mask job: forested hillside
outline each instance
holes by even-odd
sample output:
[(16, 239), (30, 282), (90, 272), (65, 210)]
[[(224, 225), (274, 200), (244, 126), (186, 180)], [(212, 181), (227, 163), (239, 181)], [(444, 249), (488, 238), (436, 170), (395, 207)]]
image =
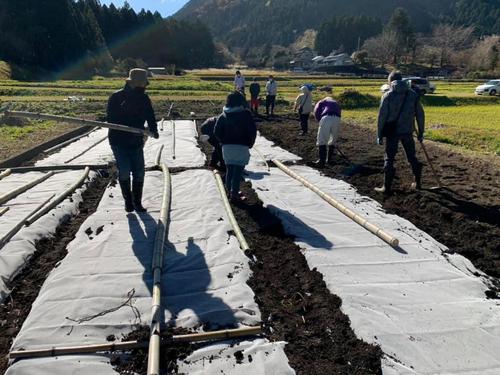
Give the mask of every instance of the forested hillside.
[(122, 7), (101, 5), (98, 0), (49, 0), (45, 1), (33, 0), (0, 0), (0, 59), (12, 64), (20, 76), (42, 76), (52, 72), (61, 72), (73, 76), (105, 74), (117, 65), (137, 65), (139, 59), (140, 64), (157, 66), (174, 65), (182, 67), (199, 67), (212, 65), (215, 49), (210, 32), (199, 21), (189, 22), (162, 18), (160, 14), (144, 10), (137, 14), (127, 3)]
[(364, 15), (377, 18), (384, 22), (390, 18), (395, 8), (400, 7), (406, 8), (416, 32), (428, 32), (434, 24), (444, 21), (454, 22), (459, 26), (475, 26), (479, 34), (500, 34), (500, 0), (343, 0), (192, 0), (175, 15), (180, 19), (188, 19), (199, 18), (210, 27), (215, 36), (232, 47), (260, 46), (267, 43), (287, 45), (295, 41), (298, 36), (307, 29), (318, 30), (321, 24), (335, 16), (349, 15), (354, 16)]

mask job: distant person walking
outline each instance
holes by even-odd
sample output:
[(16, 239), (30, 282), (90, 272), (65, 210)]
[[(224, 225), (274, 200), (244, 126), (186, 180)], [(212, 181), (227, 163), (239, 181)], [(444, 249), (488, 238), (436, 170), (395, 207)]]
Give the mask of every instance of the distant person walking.
[(319, 158), (315, 163), (318, 168), (324, 168), (328, 157), (328, 163), (333, 163), (335, 152), (335, 146), (338, 140), (341, 122), (341, 107), (332, 97), (326, 97), (317, 103), (314, 110), (315, 117), (319, 124), (317, 138), (317, 142)]
[[(135, 209), (138, 213), (147, 211), (141, 204), (142, 199), (145, 171), (143, 150), (145, 141), (142, 135), (110, 129), (109, 134), (109, 142), (117, 163), (120, 186), (125, 203), (125, 210), (130, 213)], [(149, 83), (146, 70), (140, 69), (131, 69), (124, 88), (112, 94), (108, 101), (107, 112), (107, 122), (114, 123), (144, 130), (144, 124), (147, 120), (149, 130), (155, 138), (159, 138), (154, 111), (150, 100), (145, 91), (146, 87)], [(131, 174), (133, 179), (131, 188)]]
[(239, 70), (235, 73), (234, 84), (235, 91), (237, 91), (245, 95), (245, 79), (244, 77)]
[(209, 165), (211, 168), (215, 168), (222, 172), (226, 172), (226, 168), (222, 152), (222, 147), (218, 140), (215, 136), (214, 132), (215, 128), (218, 118), (217, 116), (208, 119), (200, 126), (201, 134), (207, 137), (206, 140), (213, 148)]
[(393, 71), (388, 78), (390, 86), (390, 91), (385, 94), (382, 99), (379, 111), (378, 122), (378, 136), (377, 143), (383, 146), (383, 138), (386, 138), (386, 142), (384, 164), (384, 183), (382, 187), (374, 188), (378, 192), (386, 194), (391, 194), (392, 184), (396, 170), (394, 166), (395, 157), (398, 151), (398, 146), (400, 141), (405, 151), (407, 159), (411, 166), (415, 179), (412, 187), (419, 190), (421, 186), (422, 165), (416, 157), (415, 143), (413, 137), (413, 133), (415, 129), (415, 119), (418, 125), (418, 132), (417, 136), (419, 141), (423, 142), (425, 127), (425, 115), (424, 110), (420, 102), (418, 94), (408, 87), (408, 84), (402, 80), (402, 74), (398, 71)]
[(268, 114), (274, 115), (274, 111), (276, 98), (278, 90), (277, 82), (275, 80), (273, 76), (274, 75), (270, 75), (267, 82), (265, 87), (266, 91), (266, 115), (270, 115)]
[(312, 93), (307, 85), (303, 85), (300, 89), (302, 93), (297, 96), (294, 107), (294, 111), (298, 112), (301, 128), (301, 135), (306, 135), (308, 131), (308, 125), (310, 114), (313, 110), (312, 103)]
[(215, 135), (222, 146), (223, 157), (226, 165), (226, 177), (225, 179), (227, 191), (232, 202), (238, 202), (246, 198), (241, 196), (239, 190), (244, 168), (248, 164), (250, 157), (249, 149), (253, 147), (256, 137), (256, 125), (250, 111), (244, 108), (245, 99), (240, 93), (236, 92), (229, 95), (222, 113), (218, 119), (215, 128)]
[(252, 83), (250, 84), (249, 89), (251, 97), (250, 104), (250, 108), (253, 113), (258, 114), (259, 101), (259, 97), (261, 89), (261, 87), (257, 80), (257, 78), (254, 78)]

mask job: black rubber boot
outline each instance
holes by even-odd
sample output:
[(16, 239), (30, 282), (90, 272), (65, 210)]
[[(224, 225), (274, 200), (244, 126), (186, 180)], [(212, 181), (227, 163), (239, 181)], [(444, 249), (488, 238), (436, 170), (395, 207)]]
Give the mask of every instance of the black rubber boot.
[(142, 205), (143, 183), (144, 184), (143, 182), (137, 182), (139, 183), (134, 182), (132, 188), (133, 200), (133, 204), (136, 212), (145, 212), (147, 211)]
[(328, 164), (333, 165), (334, 163), (335, 151), (335, 147), (336, 146), (332, 145), (328, 147)]
[(416, 190), (421, 190), (421, 181), (423, 165), (420, 162), (418, 163), (412, 167), (413, 173), (415, 178), (415, 182), (412, 184), (412, 188)]
[(379, 193), (382, 193), (386, 195), (390, 195), (392, 192), (392, 185), (395, 174), (395, 170), (393, 168), (392, 170), (386, 171), (384, 175), (384, 185), (381, 187), (376, 187), (374, 190)]
[(134, 209), (132, 198), (132, 194), (130, 184), (130, 179), (126, 180), (120, 180), (119, 183), (125, 203), (125, 208), (126, 212), (132, 212)]
[(318, 150), (319, 160), (314, 163), (317, 168), (321, 168), (320, 169), (325, 167), (327, 155), (327, 146), (325, 145), (321, 145), (323, 146), (318, 146)]

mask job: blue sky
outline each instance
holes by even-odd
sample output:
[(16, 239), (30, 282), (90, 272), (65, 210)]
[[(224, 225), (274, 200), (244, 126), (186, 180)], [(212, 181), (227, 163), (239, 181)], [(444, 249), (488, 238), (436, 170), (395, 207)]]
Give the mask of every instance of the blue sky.
[[(185, 4), (190, 0), (128, 0), (129, 4), (136, 10), (138, 11), (142, 8), (149, 10), (154, 11), (158, 10), (164, 17), (171, 15), (181, 8)], [(108, 4), (113, 3), (117, 6), (122, 6), (125, 0), (101, 0), (101, 4)]]

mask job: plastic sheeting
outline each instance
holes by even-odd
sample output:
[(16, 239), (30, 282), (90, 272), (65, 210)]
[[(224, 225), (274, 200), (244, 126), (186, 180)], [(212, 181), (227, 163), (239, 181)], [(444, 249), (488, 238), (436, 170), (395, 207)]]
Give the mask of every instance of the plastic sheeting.
[[(75, 238), (68, 247), (68, 256), (51, 272), (13, 345), (13, 349), (104, 343), (109, 334), (119, 339), (136, 328), (138, 324), (148, 324), (150, 319), (152, 275), (150, 271), (163, 179), (160, 172), (148, 172), (146, 176), (143, 204), (149, 211), (143, 214), (125, 214), (119, 188), (111, 186), (106, 191), (97, 211), (84, 222)], [(193, 170), (172, 176), (172, 202), (168, 240), (165, 248), (164, 269), (162, 285), (165, 325), (197, 329), (259, 324), (261, 318), (253, 293), (246, 282), (250, 274), (248, 260), (239, 247), (237, 239), (229, 233), (231, 229), (212, 173), (205, 170)], [(231, 346), (230, 342), (217, 344), (218, 351), (242, 350), (248, 360), (235, 366), (236, 358), (223, 357), (203, 360), (214, 347), (210, 346), (194, 352), (191, 361), (180, 363), (196, 373), (213, 373), (222, 369), (226, 374), (243, 371), (248, 374), (265, 373), (294, 374), (287, 362), (283, 349), (284, 343), (270, 343), (265, 340), (255, 340)], [(13, 364), (6, 374), (105, 374), (114, 373), (106, 356), (72, 356), (59, 358), (23, 360)], [(249, 362), (247, 353), (259, 360)], [(133, 297), (126, 303), (133, 292)]]
[[(445, 247), (404, 219), (386, 213), (377, 202), (358, 194), (354, 188), (345, 182), (323, 176), (316, 170), (303, 166), (293, 166), (291, 169), (369, 220), (400, 239), (400, 247), (393, 248), (349, 219), (301, 184), (274, 167), (269, 172), (259, 163), (253, 162), (249, 178), (260, 199), (280, 218), (287, 232), (295, 237), (296, 243), (302, 248), (310, 268), (321, 272), (330, 291), (343, 299), (342, 309), (349, 317), (356, 334), (365, 341), (379, 344), (384, 352), (383, 374), (500, 374), (500, 303), (485, 297), (489, 281), (463, 256), (443, 254)], [(280, 158), (282, 151), (274, 147), (274, 156), (270, 148), (270, 157)]]

